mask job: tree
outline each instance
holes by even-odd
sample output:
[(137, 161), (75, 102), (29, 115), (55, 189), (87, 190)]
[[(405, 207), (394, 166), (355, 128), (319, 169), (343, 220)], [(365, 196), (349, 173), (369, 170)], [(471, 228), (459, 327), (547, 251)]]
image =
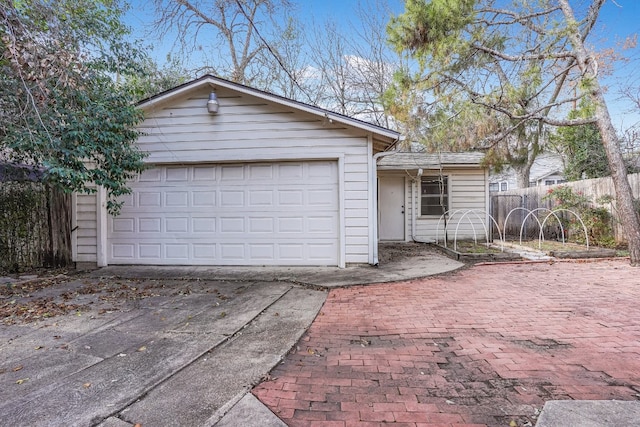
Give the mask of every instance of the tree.
[[(570, 181), (588, 178), (596, 178), (609, 176), (610, 172), (603, 144), (597, 126), (593, 123), (579, 126), (559, 128), (556, 134), (551, 137), (551, 141), (557, 152), (563, 156), (564, 162), (564, 176)], [(593, 115), (593, 109), (583, 101), (579, 108), (569, 111), (568, 119), (589, 117)]]
[[(162, 37), (175, 33), (183, 54), (187, 55), (194, 51), (200, 52), (209, 64), (195, 71), (211, 72), (241, 84), (252, 84), (257, 81), (264, 70), (260, 63), (277, 61), (275, 52), (270, 51), (271, 46), (276, 44), (277, 36), (270, 33), (269, 28), (276, 28), (279, 15), (289, 7), (289, 0), (214, 0), (210, 1), (200, 0), (155, 0), (157, 19), (155, 25)], [(208, 58), (206, 54), (209, 50), (216, 53), (215, 58)]]
[(328, 21), (316, 26), (309, 34), (310, 56), (315, 73), (306, 83), (312, 87), (308, 91), (320, 94), (319, 104), (325, 108), (381, 126), (391, 127), (390, 117), (384, 107), (382, 99), (385, 92), (391, 83), (391, 77), (401, 61), (397, 54), (391, 50), (386, 42), (386, 36), (384, 24), (391, 13), (387, 4), (381, 0), (368, 0), (358, 3), (354, 10), (356, 18), (345, 26), (334, 21)]
[(139, 66), (141, 67), (141, 72), (133, 74), (124, 75), (119, 83), (122, 90), (131, 95), (134, 100), (139, 101), (173, 88), (190, 80), (190, 74), (180, 63), (177, 59), (169, 57), (168, 62), (161, 67), (152, 58), (145, 58)]
[[(588, 8), (582, 11), (579, 21), (567, 0), (541, 0), (534, 2), (514, 1), (505, 8), (503, 3), (492, 0), (407, 0), (405, 12), (391, 20), (389, 27), (390, 40), (398, 50), (406, 50), (420, 59), (429, 73), (425, 78), (439, 98), (462, 100), (461, 105), (481, 106), (498, 119), (498, 132), (491, 134), (480, 134), (479, 142), (487, 148), (522, 128), (533, 129), (545, 126), (574, 126), (592, 123), (596, 125), (601, 135), (616, 191), (617, 206), (626, 229), (632, 266), (640, 264), (640, 226), (620, 149), (598, 78), (598, 64), (595, 55), (587, 50), (585, 43), (595, 24), (605, 0), (592, 0)], [(594, 107), (593, 116), (585, 118), (563, 119), (557, 118), (557, 112), (561, 106), (578, 101), (587, 97)], [(579, 90), (574, 96), (570, 84)]]
[(127, 95), (119, 91), (112, 76), (116, 74), (133, 74), (139, 71), (137, 64), (144, 57), (140, 49), (125, 40), (129, 31), (120, 21), (124, 8), (115, 0), (64, 0), (60, 1), (34, 0), (16, 1), (0, 0), (0, 66), (2, 70), (0, 81), (0, 154), (6, 161), (36, 165), (46, 169), (46, 180), (67, 191), (95, 191), (95, 186), (104, 186), (108, 195), (108, 209), (115, 214), (118, 210), (117, 196), (129, 192), (125, 182), (143, 168), (143, 156), (133, 144), (139, 134), (135, 127), (142, 118)]

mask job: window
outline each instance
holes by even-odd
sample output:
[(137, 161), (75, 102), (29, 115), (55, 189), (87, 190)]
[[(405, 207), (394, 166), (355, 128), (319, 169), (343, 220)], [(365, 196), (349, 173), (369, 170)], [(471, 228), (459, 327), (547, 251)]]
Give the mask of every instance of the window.
[(566, 180), (559, 178), (555, 179), (547, 179), (543, 182), (545, 186), (550, 185), (561, 184), (567, 182)]
[(435, 215), (439, 216), (449, 210), (448, 197), (448, 181), (447, 177), (431, 176), (423, 176), (421, 182), (421, 215)]
[(502, 181), (498, 182), (494, 182), (489, 184), (489, 191), (492, 192), (498, 192), (507, 191), (508, 189), (508, 182), (506, 181)]

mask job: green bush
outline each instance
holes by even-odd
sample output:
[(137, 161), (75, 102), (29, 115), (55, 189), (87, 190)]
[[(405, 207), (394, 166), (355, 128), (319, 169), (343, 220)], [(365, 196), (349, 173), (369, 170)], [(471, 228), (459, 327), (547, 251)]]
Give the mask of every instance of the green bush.
[[(597, 206), (580, 192), (576, 192), (569, 186), (559, 186), (549, 190), (542, 200), (553, 202), (552, 210), (565, 209), (572, 211), (579, 216), (586, 227), (590, 245), (611, 248), (616, 246), (612, 225), (612, 215), (605, 207)], [(584, 231), (581, 223), (577, 217), (568, 212), (561, 212), (559, 215), (563, 227), (568, 233), (570, 240), (582, 244), (586, 243)], [(599, 200), (600, 203), (605, 203), (611, 201), (611, 197), (609, 196)]]

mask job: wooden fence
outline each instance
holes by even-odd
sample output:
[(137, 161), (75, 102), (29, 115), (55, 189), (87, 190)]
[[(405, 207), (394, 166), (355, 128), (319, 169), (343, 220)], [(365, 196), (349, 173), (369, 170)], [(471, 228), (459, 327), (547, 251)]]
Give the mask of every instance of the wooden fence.
[(0, 272), (16, 273), (36, 268), (66, 266), (71, 264), (71, 197), (40, 182), (0, 182)]
[[(522, 221), (528, 212), (537, 208), (547, 208), (552, 209), (551, 201), (543, 201), (544, 196), (548, 194), (549, 190), (561, 185), (571, 187), (575, 193), (581, 193), (591, 201), (596, 206), (606, 207), (612, 215), (614, 235), (617, 243), (626, 243), (626, 237), (615, 204), (615, 192), (611, 177), (571, 182), (552, 186), (541, 186), (512, 190), (491, 194), (491, 214), (502, 231), (506, 217), (512, 209), (518, 209), (510, 215), (507, 225), (507, 235), (512, 237), (519, 236)], [(525, 237), (537, 237), (540, 228), (534, 219), (529, 219), (523, 228)], [(628, 176), (634, 198), (640, 198), (640, 174), (636, 173)], [(597, 204), (605, 196), (610, 196), (614, 199), (611, 203)], [(553, 233), (555, 229), (548, 229), (546, 233)], [(494, 226), (494, 237), (498, 235)]]

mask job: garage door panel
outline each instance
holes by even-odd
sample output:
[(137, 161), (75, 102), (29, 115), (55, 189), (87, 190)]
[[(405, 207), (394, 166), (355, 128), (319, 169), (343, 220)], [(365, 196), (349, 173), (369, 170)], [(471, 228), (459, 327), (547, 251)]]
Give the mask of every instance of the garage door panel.
[(329, 161), (224, 165), (167, 166), (146, 170), (132, 185), (132, 194), (122, 199), (125, 203), (118, 218), (110, 218), (108, 262), (114, 264), (251, 265), (337, 265), (339, 252), (338, 235), (339, 216), (337, 194), (337, 163)]
[(248, 219), (249, 223), (249, 233), (268, 233), (270, 234), (275, 232), (275, 219), (272, 217), (251, 217)]

